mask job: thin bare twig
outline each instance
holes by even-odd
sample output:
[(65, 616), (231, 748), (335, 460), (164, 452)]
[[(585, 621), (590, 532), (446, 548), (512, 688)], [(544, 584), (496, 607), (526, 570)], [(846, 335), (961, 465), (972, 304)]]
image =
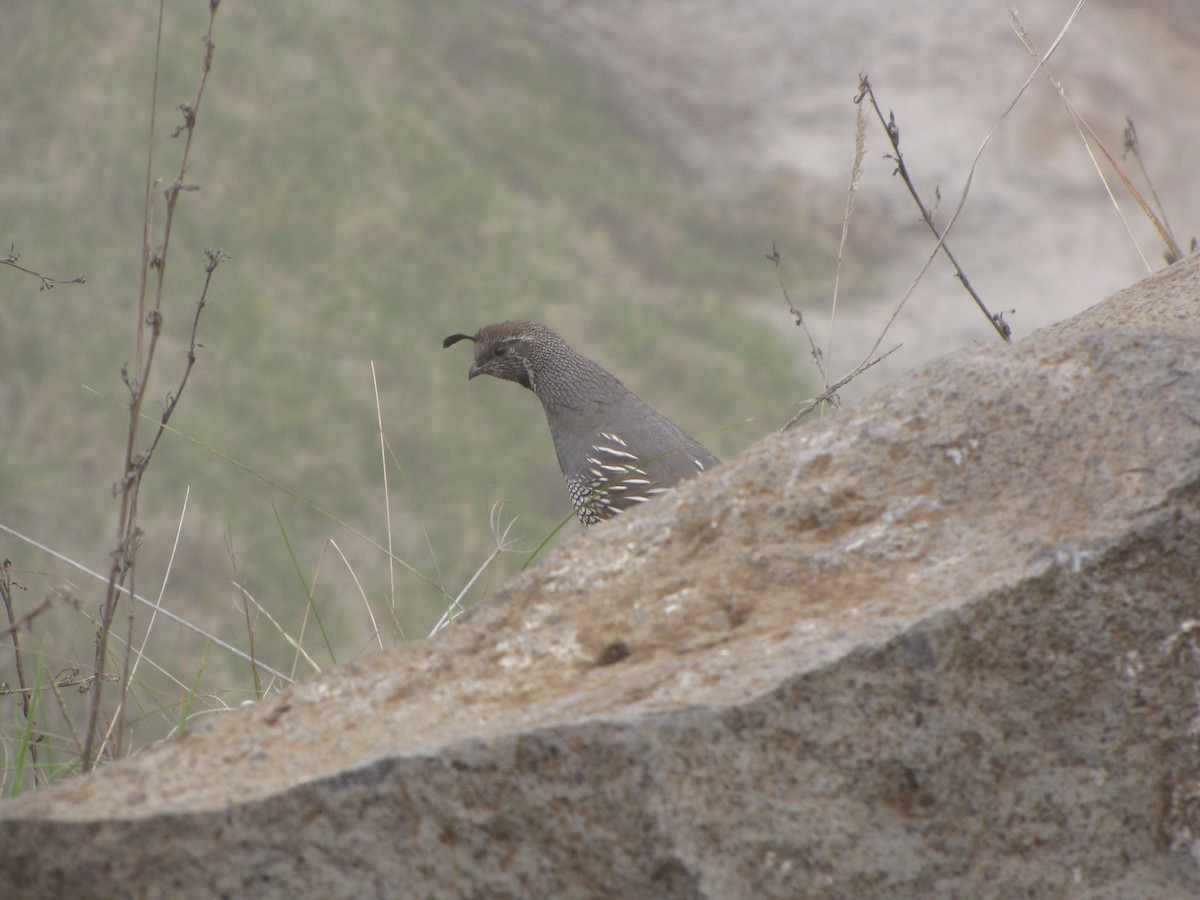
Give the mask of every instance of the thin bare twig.
[[(37, 745), (40, 736), (32, 719), (34, 702), (31, 688), (27, 685), (20, 640), (21, 625), (17, 621), (14, 613), (12, 592), (14, 585), (11, 576), (11, 561), (6, 557), (0, 565), (0, 597), (3, 601), (7, 615), (21, 697), (22, 712), (30, 738), (27, 747), (36, 784), (44, 776), (38, 764)], [(15, 584), (18, 589), (25, 590), (21, 585)], [(27, 617), (22, 617), (23, 624)]]
[(781, 268), (782, 258), (776, 246), (773, 244), (771, 253), (766, 258), (775, 266), (780, 289), (789, 306), (789, 310), (795, 319), (795, 323), (803, 332), (809, 344), (811, 355), (821, 376), (823, 385), (827, 383), (827, 377), (824, 358), (822, 352), (817, 346), (804, 318), (803, 311), (796, 306), (792, 300), (783, 279)]
[(18, 264), (20, 257), (15, 250), (15, 245), (10, 245), (10, 250), (8, 256), (0, 259), (0, 264), (6, 265), (14, 269), (37, 278), (42, 282), (39, 290), (52, 290), (56, 285), (65, 284), (85, 284), (87, 279), (82, 275), (71, 279), (62, 279), (54, 278), (24, 267)]
[(781, 257), (775, 244), (767, 258), (775, 265), (781, 290), (796, 321), (797, 326), (801, 328), (810, 345), (810, 353), (816, 364), (821, 377), (822, 391), (814, 400), (806, 403), (780, 430), (788, 428), (807, 412), (826, 403), (837, 406), (836, 391), (870, 365), (861, 366), (831, 388), (829, 384), (828, 367), (832, 352), (841, 274), (844, 262), (854, 204), (861, 185), (862, 165), (866, 145), (865, 134), (865, 108), (858, 101), (856, 117), (855, 149), (842, 226), (830, 313), (829, 334), (824, 354), (818, 347), (804, 319), (803, 313), (793, 302), (780, 274)]
[(60, 682), (59, 678), (65, 670), (61, 670), (55, 677), (50, 679), (49, 683), (61, 713), (78, 753), (82, 757), (83, 745), (69, 708), (61, 692), (61, 687), (72, 686), (77, 683), (74, 679), (78, 678), (80, 671), (77, 667), (70, 667), (71, 675), (67, 677), (73, 680)]
[(831, 401), (838, 391), (859, 375), (888, 357), (903, 345), (897, 346), (878, 356), (868, 358), (861, 363), (853, 370), (834, 384), (829, 386), (819, 394), (802, 404), (797, 411), (784, 425), (779, 428), (781, 432), (790, 428), (802, 417), (825, 402)]
[[(70, 668), (71, 675), (65, 677), (61, 680), (57, 678), (51, 680), (46, 684), (57, 688), (77, 686), (86, 691), (94, 678), (90, 676), (79, 677), (79, 670), (75, 668)], [(0, 696), (28, 694), (32, 693), (33, 688), (24, 687), (19, 689), (7, 688), (0, 690)]]
[(179, 384), (175, 391), (167, 395), (167, 403), (159, 420), (159, 425), (144, 455), (143, 467), (153, 454), (180, 399), (196, 360), (196, 350), (204, 345), (197, 343), (197, 335), (200, 316), (207, 303), (207, 297), (213, 273), (220, 263), (231, 258), (228, 254), (210, 248), (205, 250), (206, 259), (204, 284), (196, 307), (192, 325), (189, 346), (186, 356), (186, 364)]
[(894, 151), (885, 157), (893, 160), (896, 165), (894, 173), (900, 175), (928, 227), (937, 239), (935, 250), (940, 249), (955, 268), (957, 278), (1004, 341), (1011, 341), (1011, 329), (1000, 314), (993, 315), (970, 283), (969, 279), (946, 243), (946, 239), (963, 206), (974, 170), (974, 163), (960, 204), (945, 229), (940, 232), (933, 218), (933, 214), (923, 201), (910, 175), (900, 148), (900, 131), (892, 111), (885, 119), (866, 74), (860, 77), (860, 92), (856, 102), (860, 103), (865, 97), (869, 99)]
[[(1079, 0), (1046, 53), (1027, 77), (982, 141), (973, 159), (957, 205), (946, 227), (938, 236), (938, 240), (919, 273), (876, 342), (876, 349), (894, 320), (937, 253), (944, 245), (945, 237), (949, 234), (965, 206), (979, 161), (991, 140), (1001, 125), (1016, 106), (1047, 60), (1053, 55), (1071, 27), (1085, 0)], [(1000, 315), (995, 317), (988, 314), (988, 318), (1006, 341), (1010, 340), (1011, 330)], [(885, 128), (891, 137), (892, 131), (885, 122)], [(875, 103), (881, 121), (883, 116)], [(862, 100), (864, 94), (859, 94), (858, 103)], [(895, 134), (898, 142), (898, 128)], [(894, 127), (894, 118), (890, 121)]]
[[(50, 608), (51, 602), (49, 598), (44, 598), (39, 605), (14, 621), (10, 603), (11, 593), (11, 584), (0, 585), (0, 592), (4, 597), (4, 601), (9, 614), (10, 625), (4, 632), (0, 632), (0, 636), (11, 636), (15, 639), (17, 634), (43, 613)], [(20, 676), (20, 661), (18, 657), (17, 667)], [(14, 651), (19, 655), (19, 647), (14, 647)]]
[[(195, 190), (196, 186), (184, 182), (196, 120), (215, 49), (211, 34), (219, 0), (210, 0), (210, 18), (204, 40), (205, 51), (195, 99), (180, 106), (184, 121), (172, 136), (185, 135), (177, 177), (165, 191), (166, 215), (162, 228), (162, 243), (156, 252), (150, 245), (153, 212), (152, 175), (155, 120), (164, 2), (160, 2), (151, 103), (142, 261), (137, 330), (136, 365), (131, 376), (127, 367), (121, 372), (129, 393), (129, 415), (122, 478), (116, 488), (120, 498), (116, 544), (110, 555), (112, 560), (100, 621), (95, 658), (95, 686), (90, 698), (88, 721), (84, 734), (84, 751), (81, 763), (84, 773), (94, 767), (97, 755), (95, 749), (101, 712), (108, 641), (122, 587), (134, 594), (135, 560), (142, 533), (136, 521), (142, 476), (194, 363), (195, 321), (188, 363), (179, 388), (169, 400), (154, 438), (145, 451), (137, 452), (140, 419), (163, 321), (162, 303), (169, 246), (177, 200), (181, 190)], [(212, 272), (224, 256), (218, 251), (209, 251), (204, 292), (197, 307), (196, 321), (202, 309)], [(152, 268), (156, 274), (153, 303), (148, 305), (148, 273)], [(122, 680), (122, 709), (128, 684)]]

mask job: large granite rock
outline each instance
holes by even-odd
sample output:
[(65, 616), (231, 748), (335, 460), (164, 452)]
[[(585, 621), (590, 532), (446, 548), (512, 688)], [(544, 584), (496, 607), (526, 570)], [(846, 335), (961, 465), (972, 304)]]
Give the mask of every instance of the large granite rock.
[(856, 407), (769, 440), (645, 508), (571, 540), (437, 639), (361, 660), (90, 776), (0, 805), (0, 881), (7, 896), (786, 897), (1200, 897), (1200, 260), (1194, 257), (1023, 343), (958, 352), (902, 377)]

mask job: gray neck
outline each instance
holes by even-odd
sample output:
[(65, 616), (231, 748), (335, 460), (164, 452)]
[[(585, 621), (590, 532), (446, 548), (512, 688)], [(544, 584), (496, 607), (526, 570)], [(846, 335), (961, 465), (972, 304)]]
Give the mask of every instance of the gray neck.
[(581, 409), (602, 397), (616, 397), (628, 393), (623, 384), (613, 375), (589, 359), (579, 354), (555, 335), (554, 340), (544, 342), (530, 358), (531, 387), (547, 412)]

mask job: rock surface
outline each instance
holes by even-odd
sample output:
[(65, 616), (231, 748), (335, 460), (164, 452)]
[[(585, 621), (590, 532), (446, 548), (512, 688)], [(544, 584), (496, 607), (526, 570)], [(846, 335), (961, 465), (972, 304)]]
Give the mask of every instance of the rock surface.
[(854, 408), (771, 439), (643, 509), (576, 537), (435, 640), (363, 659), (93, 775), (0, 805), (0, 880), (8, 896), (803, 897), (1172, 897), (1200, 895), (1200, 257), (1195, 257), (1019, 344), (962, 351), (907, 374)]

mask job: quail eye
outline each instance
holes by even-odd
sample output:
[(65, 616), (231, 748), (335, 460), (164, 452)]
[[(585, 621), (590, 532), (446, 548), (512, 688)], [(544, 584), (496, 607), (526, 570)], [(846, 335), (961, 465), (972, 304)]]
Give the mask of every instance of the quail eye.
[(497, 357), (505, 356), (509, 351), (509, 347), (506, 345), (499, 345), (494, 350), (494, 355)]

